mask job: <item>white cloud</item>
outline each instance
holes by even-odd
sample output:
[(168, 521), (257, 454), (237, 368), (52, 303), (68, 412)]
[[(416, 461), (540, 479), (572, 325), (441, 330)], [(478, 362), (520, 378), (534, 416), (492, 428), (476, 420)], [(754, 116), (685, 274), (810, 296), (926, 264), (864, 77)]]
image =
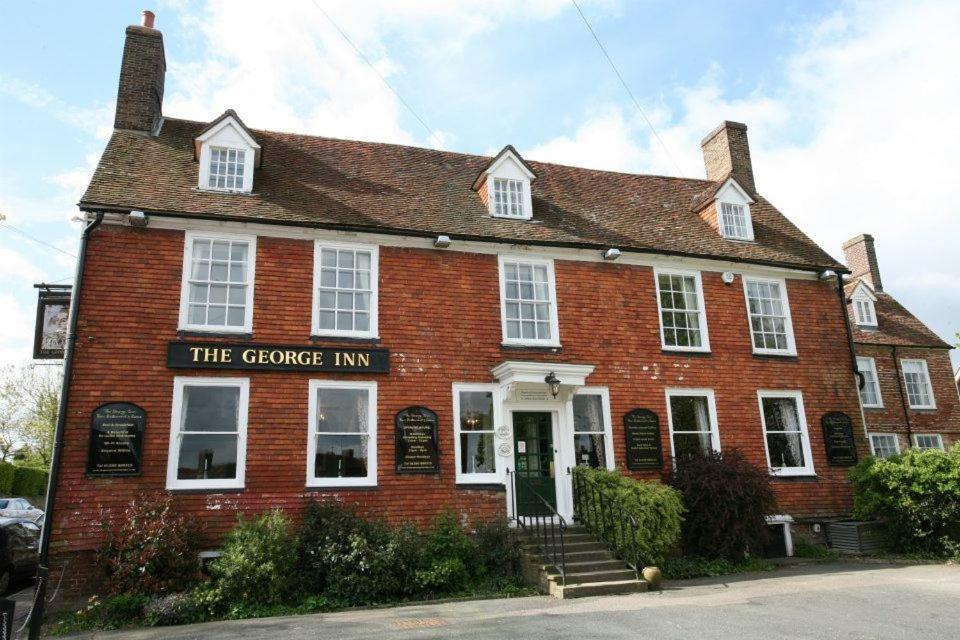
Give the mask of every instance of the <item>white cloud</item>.
[(66, 103), (55, 96), (41, 85), (25, 81), (13, 76), (0, 74), (0, 92), (26, 105), (42, 111), (64, 123), (78, 128), (100, 140), (108, 139), (112, 129), (115, 108), (113, 102), (96, 104), (92, 106), (80, 107)]
[(24, 362), (30, 359), (32, 355), (32, 345), (35, 310), (29, 308), (12, 295), (4, 292), (0, 292), (0, 307), (4, 310), (0, 317), (0, 366), (15, 363)]

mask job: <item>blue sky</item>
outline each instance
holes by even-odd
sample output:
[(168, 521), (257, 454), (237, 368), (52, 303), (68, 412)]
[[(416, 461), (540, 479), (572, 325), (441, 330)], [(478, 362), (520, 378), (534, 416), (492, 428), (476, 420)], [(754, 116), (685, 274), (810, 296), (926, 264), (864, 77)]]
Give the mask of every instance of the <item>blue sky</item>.
[(446, 1), (368, 2), (316, 0), (430, 126), (429, 135), (342, 39), (311, 0), (283, 0), (271, 3), (233, 0), (69, 3), (43, 1), (5, 4), (0, 9), (0, 207), (10, 224), (60, 249), (38, 245), (0, 224), (0, 364), (28, 359), (34, 311), (33, 281), (70, 281), (78, 231), (75, 205), (109, 134), (125, 25), (138, 22), (141, 8), (154, 9), (166, 45), (168, 68), (164, 110), (168, 115), (207, 120), (232, 107), (253, 127), (440, 147), (487, 154), (510, 142), (529, 158), (598, 168), (702, 177), (699, 139), (724, 118), (749, 124), (758, 189), (831, 253), (839, 257), (841, 241), (865, 231), (875, 235), (886, 288), (948, 340), (960, 329), (960, 283), (953, 249), (960, 227), (954, 187), (960, 168), (960, 95), (953, 67), (960, 54), (954, 35), (960, 27), (959, 3), (936, 0), (912, 2), (677, 2), (581, 0), (580, 4), (669, 149), (669, 157), (638, 114), (568, 0), (484, 0)]

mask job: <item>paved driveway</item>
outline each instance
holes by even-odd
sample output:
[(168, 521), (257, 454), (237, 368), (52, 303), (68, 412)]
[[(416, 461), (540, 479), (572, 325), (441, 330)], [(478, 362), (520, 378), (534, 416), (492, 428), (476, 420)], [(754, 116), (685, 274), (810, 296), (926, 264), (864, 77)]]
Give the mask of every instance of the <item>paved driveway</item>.
[(142, 640), (239, 640), (248, 638), (394, 640), (418, 638), (577, 640), (600, 638), (632, 639), (641, 638), (669, 639), (722, 638), (769, 640), (788, 638), (952, 639), (960, 638), (960, 567), (939, 565), (905, 566), (839, 563), (788, 567), (772, 573), (675, 583), (662, 592), (561, 601), (543, 597), (478, 601), (207, 624), (82, 635), (78, 638), (128, 638)]

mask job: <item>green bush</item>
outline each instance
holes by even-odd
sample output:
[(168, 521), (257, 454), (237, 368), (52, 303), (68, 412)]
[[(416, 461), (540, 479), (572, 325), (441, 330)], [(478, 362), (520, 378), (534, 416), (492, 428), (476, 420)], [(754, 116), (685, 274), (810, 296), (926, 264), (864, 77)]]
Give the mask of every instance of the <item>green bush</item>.
[[(577, 491), (583, 493), (578, 499), (578, 518), (609, 543), (614, 545), (623, 558), (639, 565), (656, 565), (661, 563), (669, 551), (674, 548), (679, 540), (684, 510), (680, 492), (659, 482), (637, 481), (614, 471), (578, 466), (573, 470)], [(629, 529), (609, 520), (605, 520), (596, 505), (601, 494), (605, 503), (616, 507), (607, 511), (632, 516), (638, 526), (627, 535)]]
[(723, 558), (706, 558), (695, 556), (681, 556), (667, 558), (660, 568), (665, 579), (687, 579), (728, 575), (746, 572), (769, 571), (775, 569), (776, 565), (769, 561), (759, 558), (749, 558), (736, 562)]
[(163, 494), (144, 494), (134, 501), (116, 518), (107, 519), (104, 523), (105, 541), (98, 554), (98, 563), (105, 575), (108, 594), (161, 594), (182, 589), (192, 584), (199, 576), (196, 540), (198, 532), (192, 521), (176, 512), (171, 497)]
[(223, 604), (245, 603), (259, 605), (272, 605), (281, 603), (296, 588), (295, 579), (297, 564), (296, 548), (289, 518), (280, 509), (265, 513), (253, 520), (239, 520), (237, 526), (225, 537), (220, 556), (210, 564), (210, 573), (214, 580), (215, 594)]
[(45, 494), (47, 489), (48, 473), (47, 469), (15, 465), (11, 489), (12, 494), (19, 496), (32, 497), (40, 496)]
[(0, 462), (0, 496), (7, 496), (12, 495), (12, 492), (15, 470), (15, 466), (5, 462)]
[(519, 540), (510, 528), (506, 519), (499, 519), (491, 521), (476, 523), (473, 538), (476, 544), (477, 559), (476, 564), (477, 579), (491, 590), (499, 590), (519, 586), (521, 570), (521, 556)]
[(854, 516), (858, 518), (876, 518), (884, 523), (886, 545), (891, 550), (910, 553), (956, 554), (960, 548), (960, 445), (956, 445), (949, 451), (908, 449), (903, 455), (882, 459), (867, 457), (849, 474), (854, 488)]
[(711, 558), (726, 558), (741, 561), (749, 552), (756, 556), (766, 543), (768, 534), (765, 517), (777, 510), (769, 474), (746, 461), (738, 450), (725, 453), (714, 452), (687, 456), (678, 459), (671, 480), (672, 486), (682, 493), (686, 514), (682, 529), (683, 549), (686, 554)]
[(464, 590), (471, 578), (469, 567), (474, 567), (477, 554), (476, 546), (460, 525), (455, 514), (450, 511), (445, 511), (436, 518), (432, 530), (426, 535), (423, 546), (423, 559), (425, 566), (416, 572), (416, 583), (424, 590), (434, 592), (456, 593)]

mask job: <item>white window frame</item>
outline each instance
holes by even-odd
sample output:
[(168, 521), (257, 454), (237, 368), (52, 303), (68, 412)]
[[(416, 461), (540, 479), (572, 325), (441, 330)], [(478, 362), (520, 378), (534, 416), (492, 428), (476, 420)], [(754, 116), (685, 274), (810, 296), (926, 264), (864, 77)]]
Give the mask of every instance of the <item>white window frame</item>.
[[(535, 176), (524, 164), (520, 158), (512, 151), (508, 149), (499, 155), (495, 161), (486, 171), (486, 189), (488, 212), (491, 217), (506, 220), (524, 221), (532, 219), (533, 214), (531, 183)], [(497, 214), (494, 189), (494, 180), (497, 178), (512, 180), (519, 180), (522, 184), (522, 216), (502, 215)]]
[[(178, 376), (174, 378), (170, 436), (168, 446), (168, 458), (166, 488), (170, 490), (191, 489), (238, 489), (245, 487), (245, 469), (248, 422), (249, 391), (250, 383), (249, 378), (221, 377), (200, 377)], [(183, 400), (185, 387), (202, 386), (236, 387), (240, 389), (238, 402), (236, 479), (178, 479), (177, 474), (180, 449), (180, 430), (184, 406)]]
[[(808, 428), (802, 394), (802, 391), (790, 390), (759, 390), (757, 393), (765, 454), (769, 473), (774, 476), (816, 476)], [(804, 457), (806, 463), (804, 467), (791, 468), (773, 467), (771, 463), (769, 447), (767, 441), (767, 430), (763, 406), (763, 398), (790, 398), (795, 400), (800, 428), (801, 444)]]
[[(660, 330), (661, 346), (663, 350), (670, 351), (703, 352), (710, 352), (710, 345), (704, 294), (701, 275), (700, 271), (672, 269), (657, 267), (654, 270), (654, 285), (656, 293), (658, 316)], [(665, 341), (665, 333), (663, 321), (663, 311), (659, 286), (660, 275), (673, 275), (694, 278), (699, 309), (698, 314), (700, 324), (701, 338), (702, 345), (699, 347), (667, 345)]]
[[(560, 347), (557, 293), (555, 280), (554, 261), (550, 259), (546, 259), (514, 255), (506, 255), (500, 254), (498, 258), (498, 269), (499, 275), (501, 323), (503, 345), (510, 345), (544, 347)], [(506, 283), (505, 264), (509, 262), (516, 262), (534, 265), (546, 266), (550, 300), (549, 304), (551, 317), (550, 318), (551, 338), (546, 340), (540, 339), (509, 338), (507, 328), (506, 303)]]
[[(616, 467), (614, 457), (614, 449), (612, 431), (612, 418), (609, 389), (605, 387), (581, 387), (574, 392), (574, 396), (588, 396), (592, 395), (600, 396), (604, 425), (604, 451), (606, 462), (606, 469), (613, 471)], [(588, 432), (576, 431), (573, 409), (573, 402), (571, 397), (568, 420), (571, 438), (578, 434), (596, 432)], [(572, 469), (577, 463), (575, 457), (577, 452), (570, 450), (573, 457), (569, 465)]]
[[(900, 361), (901, 374), (903, 378), (904, 389), (910, 409), (931, 410), (936, 409), (936, 402), (931, 379), (926, 360), (913, 358), (902, 358)], [(909, 388), (907, 381), (907, 374), (906, 367), (907, 363), (920, 363), (924, 377), (924, 382), (926, 386), (930, 401), (929, 404), (921, 405), (914, 404), (910, 399)]]
[[(377, 383), (373, 381), (351, 381), (310, 379), (308, 385), (307, 458), (306, 463), (306, 487), (311, 488), (348, 487), (377, 487), (377, 450), (378, 428), (377, 399)], [(316, 432), (315, 427), (317, 412), (317, 392), (321, 389), (357, 389), (366, 390), (368, 394), (368, 416), (369, 426), (368, 439), (367, 476), (362, 478), (354, 477), (314, 478), (316, 449)]]
[[(493, 176), (489, 179), (492, 189), (488, 192), (492, 205), (492, 216), (500, 218), (523, 220), (531, 218), (527, 211), (527, 192), (529, 189), (529, 183), (523, 179), (500, 176)], [(509, 211), (511, 204), (511, 183), (516, 184), (518, 189), (516, 206), (519, 214), (515, 215), (508, 213), (501, 213), (497, 211), (497, 181), (505, 182), (505, 186), (503, 206), (504, 211)]]
[[(945, 451), (942, 435), (938, 433), (933, 434), (929, 433), (924, 433), (920, 434), (913, 434), (913, 447), (922, 450), (934, 450)], [(917, 440), (921, 437), (936, 438), (938, 446), (932, 447), (920, 447)]]
[[(678, 396), (705, 397), (707, 401), (710, 424), (710, 435), (711, 449), (715, 452), (720, 452), (721, 448), (714, 390), (705, 388), (666, 388), (665, 393), (669, 435), (671, 450), (671, 459), (676, 460), (676, 453), (674, 443), (674, 429), (671, 402), (671, 397)], [(681, 433), (692, 433), (685, 431)]]
[[(749, 241), (754, 241), (752, 218), (749, 205), (745, 203), (740, 203), (728, 201), (717, 201), (718, 227), (722, 237), (732, 240)], [(723, 210), (724, 205), (731, 207), (740, 207), (743, 211), (745, 230), (745, 236), (728, 234), (724, 223)]]
[[(751, 242), (755, 240), (750, 206), (754, 201), (733, 178), (728, 178), (725, 184), (721, 187), (714, 202), (717, 219), (717, 229), (722, 238), (743, 242)], [(723, 204), (743, 207), (746, 236), (728, 235), (725, 231), (723, 220)]]
[[(197, 138), (195, 142), (200, 146), (198, 161), (199, 165), (198, 178), (198, 188), (202, 191), (217, 193), (248, 193), (252, 192), (252, 186), (256, 161), (260, 151), (260, 147), (250, 135), (246, 133), (236, 120), (231, 116), (223, 119), (214, 127)], [(212, 147), (241, 150), (245, 151), (243, 183), (242, 187), (233, 189), (213, 187), (209, 186), (211, 152)]]
[[(178, 325), (178, 330), (185, 331), (220, 334), (233, 333), (241, 334), (253, 332), (253, 321), (254, 297), (257, 245), (257, 236), (217, 232), (213, 233), (194, 231), (186, 231), (184, 235), (184, 249), (181, 282), (181, 294)], [(189, 323), (189, 302), (190, 276), (192, 268), (193, 248), (195, 240), (248, 242), (248, 256), (245, 309), (245, 317), (243, 326), (237, 327), (225, 325), (198, 325)]]
[[(503, 482), (502, 478), (500, 456), (497, 452), (497, 430), (501, 412), (501, 398), (500, 385), (493, 383), (453, 383), (452, 388), (453, 418), (453, 424), (455, 459), (455, 484), (499, 484)], [(493, 473), (463, 473), (461, 463), (462, 452), (461, 447), (460, 392), (492, 392), (495, 469)]]
[[(858, 368), (862, 373), (869, 372), (872, 376), (877, 402), (874, 404), (867, 404), (863, 399), (862, 390), (858, 390), (863, 408), (883, 408), (884, 406), (879, 381), (878, 373), (874, 357), (861, 356), (857, 356), (857, 362)], [(869, 381), (865, 380), (865, 384)]]
[[(379, 338), (378, 323), (379, 291), (379, 245), (332, 242), (318, 239), (314, 243), (314, 258), (311, 331), (313, 336), (349, 337), (375, 339)], [(370, 251), (371, 258), (370, 280), (371, 284), (370, 301), (370, 322), (368, 331), (325, 329), (319, 328), (319, 292), (321, 273), (321, 252), (322, 248), (341, 249), (347, 249), (357, 251)]]
[[(852, 298), (856, 326), (867, 327), (878, 327), (874, 302), (867, 296), (861, 294)], [(864, 317), (864, 312), (860, 305), (863, 305), (869, 315), (869, 319)]]
[(892, 438), (894, 443), (894, 451), (893, 455), (897, 455), (901, 453), (899, 439), (897, 435), (893, 433), (880, 433), (872, 432), (868, 434), (869, 438), (871, 454), (877, 457), (881, 457), (877, 455), (877, 447), (873, 438)]
[[(781, 278), (757, 277), (744, 274), (741, 278), (742, 282), (746, 308), (748, 333), (753, 354), (764, 355), (797, 356), (797, 352), (786, 280)], [(755, 343), (751, 318), (748, 286), (749, 282), (775, 284), (779, 284), (782, 295), (782, 302), (784, 309), (784, 319), (787, 344), (787, 349), (780, 349), (758, 348)]]

